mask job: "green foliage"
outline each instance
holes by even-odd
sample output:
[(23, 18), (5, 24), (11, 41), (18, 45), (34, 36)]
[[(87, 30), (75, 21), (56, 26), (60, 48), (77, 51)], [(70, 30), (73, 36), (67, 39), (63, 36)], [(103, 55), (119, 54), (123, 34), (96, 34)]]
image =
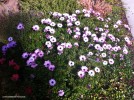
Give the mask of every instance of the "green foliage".
[[(52, 100), (96, 100), (100, 99), (101, 100), (106, 99), (113, 98), (113, 100), (117, 99), (121, 100), (130, 99), (132, 98), (131, 94), (132, 90), (132, 87), (128, 85), (129, 80), (132, 76), (130, 53), (125, 58), (124, 62), (120, 62), (118, 59), (120, 58), (115, 58), (115, 65), (102, 66), (102, 62), (95, 62), (97, 56), (90, 57), (87, 62), (82, 62), (78, 61), (79, 59), (79, 55), (86, 54), (90, 51), (87, 47), (88, 45), (81, 41), (74, 40), (73, 38), (66, 33), (66, 26), (60, 29), (56, 27), (56, 33), (52, 36), (56, 37), (57, 41), (62, 42), (72, 42), (70, 43), (78, 42), (81, 46), (78, 48), (73, 48), (70, 50), (66, 49), (62, 55), (57, 55), (57, 50), (56, 45), (47, 56), (46, 52), (49, 51), (45, 45), (46, 39), (45, 37), (46, 33), (42, 30), (48, 25), (41, 25), (40, 20), (42, 18), (37, 18), (37, 16), (29, 15), (30, 10), (35, 12), (41, 11), (45, 12), (43, 18), (51, 18), (49, 14), (50, 11), (57, 11), (61, 13), (67, 12), (72, 13), (77, 9), (82, 9), (76, 2), (76, 0), (34, 0), (36, 1), (30, 0), (21, 0), (21, 8), (22, 12), (13, 16), (8, 17), (6, 22), (4, 26), (6, 26), (4, 33), (8, 33), (8, 36), (12, 36), (19, 42), (22, 47), (20, 51), (27, 52), (32, 52), (38, 48), (42, 49), (45, 53), (43, 60), (38, 59), (37, 63), (40, 65), (37, 68), (33, 69), (26, 66), (22, 66), (24, 73), (23, 72), (25, 78), (20, 83), (25, 86), (29, 85), (33, 88), (33, 92), (32, 96), (27, 96), (28, 99), (41, 99), (48, 98)], [(113, 5), (113, 14), (106, 17), (111, 17), (112, 21), (108, 22), (109, 27), (109, 31), (116, 37), (120, 39), (124, 38), (124, 37), (128, 31), (121, 26), (119, 32), (112, 26), (117, 20), (122, 18), (121, 15), (122, 8)], [(91, 32), (95, 33), (94, 29), (97, 27), (103, 27), (107, 23), (97, 20), (93, 15), (89, 18), (85, 18), (80, 14), (79, 19), (81, 23), (80, 29), (87, 25), (89, 27)], [(98, 65), (102, 71), (91, 78), (88, 74), (85, 78), (81, 79), (76, 75), (82, 65), (88, 66), (89, 69), (94, 69)], [(45, 60), (50, 60), (56, 67), (55, 71), (51, 72), (44, 68), (43, 64)], [(55, 87), (50, 87), (48, 82), (51, 77), (55, 79), (57, 83)], [(16, 27), (20, 21), (24, 24), (24, 30), (16, 30)], [(63, 89), (66, 94), (62, 97), (58, 97), (58, 93), (59, 89)], [(32, 26), (37, 24), (40, 26), (40, 30), (36, 32), (32, 30)], [(69, 59), (75, 61), (75, 66), (71, 67), (68, 66)], [(35, 75), (35, 79), (29, 79), (30, 73)], [(120, 41), (119, 45), (124, 46), (124, 41)], [(113, 4), (115, 0), (106, 0)], [(22, 92), (24, 87), (19, 87), (22, 88), (21, 94), (26, 95)], [(16, 90), (18, 89), (11, 89), (8, 94), (10, 94), (10, 91)], [(52, 20), (57, 22), (59, 21), (52, 18)], [(94, 54), (97, 51), (92, 50)], [(112, 43), (109, 40), (108, 43)], [(117, 53), (118, 56), (121, 53)], [(14, 95), (16, 91), (12, 93)], [(111, 54), (109, 57), (112, 58)], [(125, 68), (121, 68), (121, 66), (124, 67)], [(93, 43), (92, 41), (89, 43)]]

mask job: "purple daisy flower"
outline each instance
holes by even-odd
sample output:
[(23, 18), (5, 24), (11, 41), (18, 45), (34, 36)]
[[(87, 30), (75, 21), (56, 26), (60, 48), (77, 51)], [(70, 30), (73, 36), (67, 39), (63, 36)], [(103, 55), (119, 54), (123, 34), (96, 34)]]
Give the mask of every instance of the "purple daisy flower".
[(51, 71), (54, 71), (55, 67), (54, 65), (51, 65), (47, 68)]
[(49, 81), (49, 85), (52, 86), (53, 86), (57, 83), (56, 82), (54, 79), (50, 79)]
[(31, 66), (31, 68), (35, 68), (39, 65), (33, 62)]
[(63, 96), (64, 94), (64, 90), (59, 90), (58, 92), (58, 96)]
[(22, 58), (25, 59), (28, 57), (28, 53), (26, 52), (22, 54)]
[(13, 37), (9, 37), (8, 40), (9, 42), (13, 41)]
[(27, 62), (27, 66), (31, 66), (33, 62), (29, 60), (27, 60), (26, 64)]
[(30, 56), (29, 61), (34, 62), (35, 60), (35, 58), (31, 57)]
[(38, 54), (38, 55), (41, 59), (44, 55), (44, 52), (42, 51), (41, 50)]
[(33, 57), (35, 59), (37, 59), (37, 55), (34, 53), (30, 56)]
[(17, 29), (20, 30), (24, 29), (24, 25), (21, 23), (20, 22), (17, 26)]
[(48, 60), (44, 62), (44, 66), (46, 67), (49, 67), (51, 65), (51, 61)]
[(2, 51), (5, 52), (7, 51), (7, 46), (5, 45), (3, 46), (2, 47)]
[(34, 51), (37, 55), (40, 51), (40, 49), (37, 49)]
[(12, 47), (11, 43), (9, 43), (5, 46), (7, 46), (7, 48), (11, 48)]

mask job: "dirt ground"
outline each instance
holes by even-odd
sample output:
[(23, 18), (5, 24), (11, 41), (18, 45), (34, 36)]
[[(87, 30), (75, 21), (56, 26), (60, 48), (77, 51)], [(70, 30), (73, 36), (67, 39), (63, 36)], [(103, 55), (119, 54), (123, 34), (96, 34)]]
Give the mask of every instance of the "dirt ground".
[(19, 12), (19, 1), (17, 0), (1, 0), (0, 3), (0, 16), (10, 15), (8, 14), (12, 13), (16, 13)]

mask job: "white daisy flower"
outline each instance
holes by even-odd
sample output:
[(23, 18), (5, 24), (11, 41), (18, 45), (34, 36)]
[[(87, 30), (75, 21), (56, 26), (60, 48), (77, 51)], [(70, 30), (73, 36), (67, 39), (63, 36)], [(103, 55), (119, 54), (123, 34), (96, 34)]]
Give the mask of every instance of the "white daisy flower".
[(50, 30), (51, 35), (52, 34), (56, 33), (55, 32), (55, 31), (52, 27)]
[(79, 57), (80, 61), (86, 61), (86, 56), (82, 55)]
[(93, 52), (88, 52), (87, 56), (92, 56), (93, 54)]
[(74, 46), (78, 47), (79, 45), (77, 41), (76, 43), (75, 41)]
[(118, 51), (118, 47), (114, 47), (112, 48), (116, 53)]
[(97, 37), (97, 35), (96, 34), (92, 34), (91, 37)]
[(85, 9), (82, 10), (83, 13), (87, 13), (87, 10)]
[(57, 17), (58, 16), (58, 12), (53, 12), (53, 17)]
[(76, 10), (75, 12), (76, 14), (80, 14), (81, 13), (80, 10)]
[(58, 20), (64, 21), (66, 19), (64, 17), (60, 17), (60, 19)]
[(102, 53), (101, 56), (101, 57), (105, 58), (107, 56), (106, 53)]
[(95, 74), (94, 70), (89, 70), (88, 73), (90, 76), (94, 76)]
[(109, 64), (114, 64), (114, 60), (113, 59), (109, 59)]
[(46, 41), (45, 45), (51, 45), (51, 42), (50, 41)]
[(63, 16), (67, 18), (68, 18), (69, 14), (67, 13), (63, 13)]
[(101, 33), (104, 29), (103, 28), (99, 28), (99, 30)]
[(124, 38), (126, 42), (129, 42), (131, 40), (127, 37)]
[(72, 17), (71, 20), (73, 22), (75, 22), (77, 19), (74, 17)]
[(66, 48), (66, 43), (62, 43), (60, 45), (64, 47), (62, 48)]
[(73, 38), (78, 39), (81, 37), (78, 35), (74, 35)]
[(76, 21), (75, 24), (77, 26), (81, 25), (80, 24), (80, 21)]
[(93, 37), (93, 40), (97, 42), (99, 41), (98, 37), (94, 36), (96, 37)]
[(66, 43), (66, 48), (72, 48), (72, 44), (70, 43)]
[(99, 73), (100, 72), (100, 68), (96, 67), (95, 68), (95, 72)]
[(74, 17), (78, 16), (74, 13), (71, 15)]
[(106, 37), (107, 34), (105, 33), (101, 33), (102, 38), (103, 37)]
[(106, 28), (110, 27), (106, 24), (103, 26)]
[(45, 18), (43, 19), (41, 19), (41, 23), (44, 24), (46, 20)]
[(89, 41), (88, 37), (83, 37), (83, 41), (86, 42), (88, 42)]
[(106, 51), (107, 47), (107, 44), (103, 44), (102, 46), (104, 50), (105, 49)]
[(89, 31), (85, 31), (85, 34), (88, 36), (92, 35), (91, 34), (91, 32)]
[(125, 48), (124, 47), (123, 52), (124, 54), (128, 54), (128, 50)]
[(107, 65), (109, 63), (107, 61), (103, 61), (103, 65)]
[(77, 26), (74, 30), (74, 32), (80, 32), (80, 28), (78, 27)]
[(60, 17), (63, 15), (60, 13), (59, 12), (57, 16)]
[(53, 43), (57, 42), (56, 41), (56, 38), (54, 37), (49, 39), (51, 40), (50, 41)]
[(99, 42), (103, 43), (104, 41), (105, 43), (105, 38), (100, 37), (99, 40)]
[(51, 27), (50, 26), (46, 26), (44, 30), (46, 32), (50, 31), (51, 29)]
[(121, 19), (120, 21), (119, 19), (116, 23), (117, 25), (121, 25), (122, 23)]
[(57, 48), (58, 51), (62, 52), (64, 48), (62, 47), (64, 46), (59, 45)]
[(104, 52), (104, 50), (101, 46), (98, 50), (102, 52), (103, 50)]
[(63, 25), (60, 23), (59, 24), (58, 22), (57, 27), (62, 28)]
[(114, 26), (114, 28), (118, 28), (118, 25), (114, 24), (113, 28)]
[(88, 36), (85, 34), (82, 35), (83, 38)]
[(111, 50), (109, 49), (113, 49), (112, 48), (111, 44), (107, 44), (106, 47), (106, 49)]
[(51, 22), (50, 25), (51, 26), (53, 27), (57, 25), (56, 24), (55, 22)]
[(85, 13), (84, 16), (88, 18), (90, 17), (90, 14), (89, 13)]
[(88, 31), (89, 29), (89, 27), (84, 27), (84, 31)]
[(39, 25), (35, 25), (31, 28), (35, 31), (38, 31), (40, 29)]
[(99, 50), (101, 48), (100, 44), (95, 44), (95, 46), (94, 46), (96, 50)]
[(68, 64), (70, 66), (74, 66), (74, 62), (73, 61), (69, 61)]

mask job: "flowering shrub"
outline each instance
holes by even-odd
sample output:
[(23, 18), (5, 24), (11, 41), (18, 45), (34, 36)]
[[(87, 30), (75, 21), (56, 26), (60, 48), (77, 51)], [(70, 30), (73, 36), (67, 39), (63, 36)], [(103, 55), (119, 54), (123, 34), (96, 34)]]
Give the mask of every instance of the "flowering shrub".
[[(129, 50), (128, 46), (131, 45), (131, 41), (128, 36), (124, 32), (125, 29), (130, 30), (129, 26), (125, 24), (120, 20), (116, 20), (114, 23), (110, 18), (105, 18), (100, 17), (100, 14), (91, 9), (87, 10), (83, 9), (82, 11), (78, 10), (71, 14), (65, 13), (62, 14), (57, 12), (50, 12), (51, 18), (47, 18), (41, 19), (40, 25), (38, 24), (33, 25), (32, 29), (34, 34), (41, 34), (38, 42), (42, 42), (42, 46), (36, 50), (36, 46), (34, 52), (30, 52), (26, 51), (22, 55), (26, 62), (26, 65), (37, 70), (42, 70), (45, 79), (47, 75), (47, 78), (44, 85), (48, 86), (48, 90), (50, 91), (46, 93), (49, 95), (49, 98), (53, 98), (60, 99), (61, 97), (65, 99), (66, 98), (74, 100), (75, 99), (82, 98), (86, 99), (93, 98), (121, 98), (119, 99), (127, 98), (130, 94), (127, 93), (127, 88), (128, 88), (126, 79), (131, 77), (131, 65), (127, 63), (131, 61), (128, 58)], [(39, 73), (36, 77), (40, 77)], [(98, 23), (102, 23), (99, 25)]]
[[(25, 76), (29, 75), (30, 79), (26, 77), (25, 78), (26, 83), (32, 85), (25, 89), (27, 94), (32, 94), (37, 98), (44, 99), (44, 98), (57, 100), (62, 99), (69, 99), (71, 100), (82, 99), (86, 100), (91, 99), (107, 99), (111, 98), (120, 99), (126, 99), (133, 96), (127, 90), (131, 91), (132, 87), (127, 85), (127, 80), (131, 78), (132, 74), (131, 65), (128, 46), (132, 45), (128, 35), (123, 33), (130, 29), (128, 25), (124, 24), (123, 21), (119, 20), (114, 21), (110, 18), (105, 18), (100, 17), (100, 14), (91, 9), (87, 10), (83, 9), (82, 11), (77, 10), (73, 13), (67, 14), (69, 13), (50, 12), (51, 17), (47, 18), (41, 19), (40, 23), (36, 24), (31, 27), (31, 33), (28, 37), (22, 36), (21, 39), (26, 40), (26, 44), (22, 43), (24, 47), (25, 52), (21, 56), (25, 64)], [(18, 32), (25, 32), (25, 26), (22, 22), (17, 25)], [(19, 77), (17, 74), (13, 74), (11, 78), (12, 80), (17, 81)], [(4, 54), (7, 49), (7, 45), (2, 47)], [(19, 69), (17, 66), (15, 69)]]

